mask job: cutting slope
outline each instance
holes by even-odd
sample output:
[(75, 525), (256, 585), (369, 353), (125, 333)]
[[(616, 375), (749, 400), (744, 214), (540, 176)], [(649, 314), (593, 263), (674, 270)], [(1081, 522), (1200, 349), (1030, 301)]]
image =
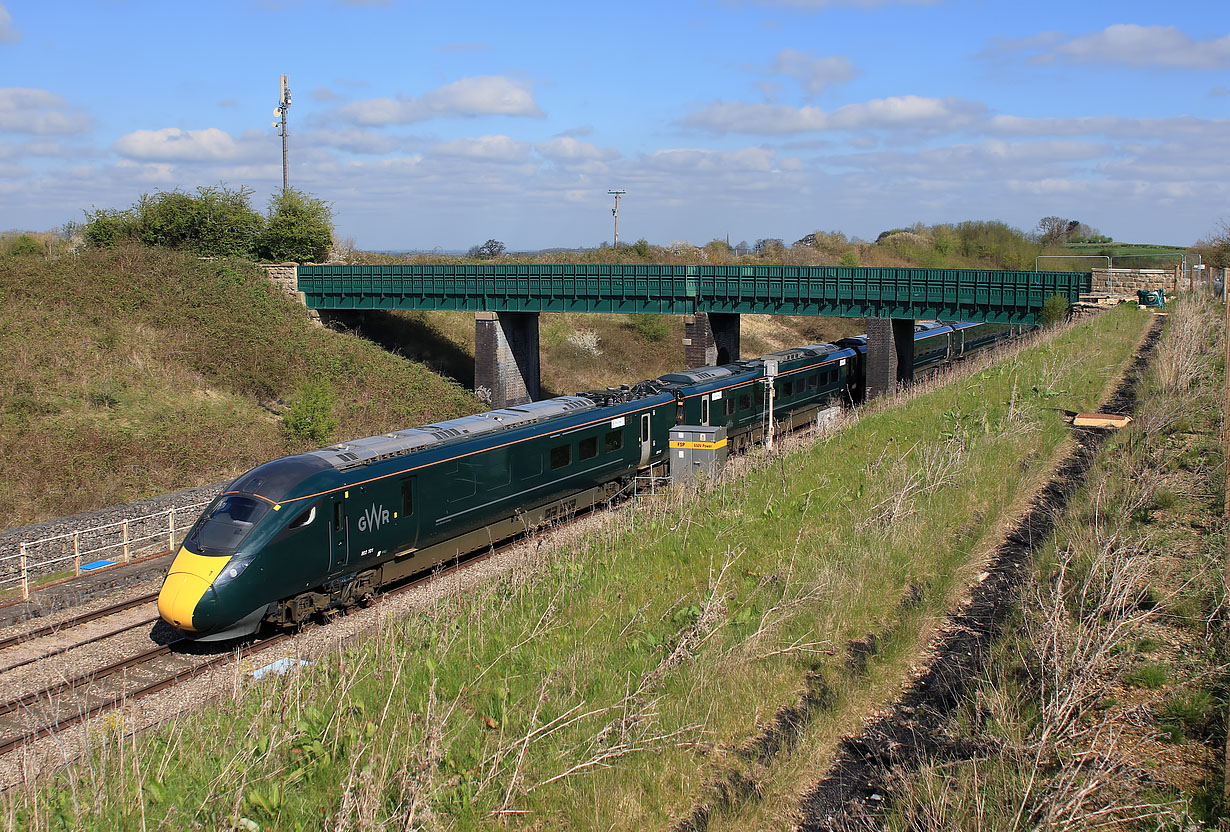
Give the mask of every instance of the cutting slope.
[(325, 408), (337, 422), (329, 438), (340, 440), (474, 412), (483, 408), (464, 388), (367, 341), (312, 325), (301, 307), (275, 287), (251, 264), (238, 260), (205, 260), (172, 252), (133, 248), (56, 258), (0, 257), (0, 352), (6, 359), (5, 383), (0, 388), (0, 516), (7, 527), (226, 479), (262, 461), (320, 444), (288, 433), (280, 416), (306, 384), (324, 384)]

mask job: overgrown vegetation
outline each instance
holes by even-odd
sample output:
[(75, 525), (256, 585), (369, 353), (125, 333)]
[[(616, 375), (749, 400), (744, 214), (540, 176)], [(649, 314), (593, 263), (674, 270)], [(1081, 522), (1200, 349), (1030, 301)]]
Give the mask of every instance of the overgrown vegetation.
[(181, 250), (208, 257), (242, 257), (281, 261), (305, 262), (325, 259), (331, 246), (333, 227), (331, 209), (327, 203), (291, 188), (271, 198), (267, 219), (251, 207), (252, 190), (244, 187), (233, 189), (220, 185), (198, 188), (195, 194), (173, 191), (142, 195), (135, 205), (126, 209), (97, 209), (86, 212), (86, 222), (78, 229), (88, 247), (104, 249), (130, 243)]
[[(6, 357), (6, 382), (0, 388), (0, 512), (13, 526), (222, 480), (260, 462), (313, 447), (327, 434), (328, 419), (307, 419), (308, 429), (283, 431), (278, 416), (296, 391), (315, 384), (332, 388), (337, 402), (335, 435), (348, 439), (480, 410), (479, 402), (457, 385), (445, 382), (419, 365), (390, 355), (368, 342), (312, 325), (301, 307), (248, 262), (231, 258), (201, 262), (194, 254), (127, 244), (70, 257), (8, 257), (0, 270), (0, 349)], [(324, 414), (318, 397), (300, 412)]]
[[(150, 736), (129, 739), (118, 722), (88, 762), (39, 786), (6, 793), (0, 819), (8, 827), (156, 828), (167, 825), (257, 829), (487, 828), (614, 829), (666, 828), (700, 804), (711, 806), (710, 829), (779, 826), (792, 812), (794, 770), (817, 770), (836, 736), (895, 692), (924, 648), (933, 623), (972, 576), (1020, 489), (1041, 477), (1068, 434), (1053, 407), (1088, 410), (1105, 394), (1108, 369), (1126, 360), (1145, 317), (1125, 307), (932, 392), (921, 392), (906, 406), (866, 414), (843, 431), (788, 456), (764, 457), (699, 494), (675, 491), (621, 512), (599, 534), (539, 549), (526, 574), (512, 575), (385, 627), (380, 636), (184, 719)], [(748, 739), (806, 690), (820, 691), (776, 759)], [(723, 792), (713, 784), (731, 782), (749, 786)]]
[(1065, 296), (1056, 294), (1047, 298), (1044, 302), (1041, 314), (1041, 325), (1048, 328), (1055, 326), (1064, 321), (1068, 316), (1070, 305), (1068, 300)]
[(1221, 804), (1228, 660), (1222, 574), (1225, 542), (1222, 518), (1225, 472), (1219, 437), (1222, 409), (1220, 310), (1184, 299), (1174, 309), (1145, 384), (1137, 422), (1105, 443), (1082, 491), (1076, 494), (1035, 566), (1037, 572), (1021, 594), (1016, 623), (995, 650), (992, 667), (950, 726), (954, 755), (936, 760), (917, 775), (904, 774), (890, 828), (915, 830), (1064, 829), (1158, 829), (1225, 828), (1225, 807)]

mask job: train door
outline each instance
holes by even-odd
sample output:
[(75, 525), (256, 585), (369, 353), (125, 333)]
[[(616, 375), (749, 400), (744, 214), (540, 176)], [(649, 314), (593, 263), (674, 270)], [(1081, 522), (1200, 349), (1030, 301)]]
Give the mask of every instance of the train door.
[(652, 444), (651, 427), (651, 413), (645, 413), (641, 415), (640, 432), (640, 436), (641, 452), (640, 465), (645, 466), (648, 462), (650, 457)]
[(331, 527), (331, 539), (330, 571), (337, 571), (349, 564), (349, 524), (345, 500), (341, 497), (335, 497), (332, 508)]
[(417, 491), (416, 476), (411, 476), (401, 480), (401, 504), (396, 534), (397, 538), (396, 546), (400, 550), (414, 548), (417, 544), (419, 529), (418, 518), (415, 511), (415, 506), (417, 499)]

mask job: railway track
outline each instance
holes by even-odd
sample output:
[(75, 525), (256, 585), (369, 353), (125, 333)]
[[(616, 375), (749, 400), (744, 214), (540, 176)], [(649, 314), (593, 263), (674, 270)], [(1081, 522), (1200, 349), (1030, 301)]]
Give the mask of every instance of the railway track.
[[(149, 593), (32, 630), (17, 634), (0, 640), (0, 652), (52, 635), (62, 635), (76, 628), (156, 601), (158, 593)], [(159, 619), (155, 609), (150, 614), (138, 620), (129, 622), (120, 627), (91, 635), (85, 638), (74, 640), (71, 644), (55, 647), (39, 654), (8, 662), (0, 658), (0, 674), (69, 652), (80, 647), (119, 635), (130, 630), (154, 623)]]
[[(180, 639), (125, 658), (79, 676), (22, 696), (0, 705), (0, 757), (38, 738), (54, 734), (81, 723), (96, 715), (119, 707), (128, 702), (154, 694), (237, 658), (236, 653), (231, 650), (212, 656), (189, 652), (177, 652), (172, 649), (188, 640)], [(289, 634), (280, 633), (243, 645), (238, 654), (239, 658), (268, 649), (290, 638)]]
[[(281, 632), (243, 642), (237, 647), (212, 654), (191, 639), (180, 638), (122, 658), (103, 666), (0, 703), (0, 757), (38, 739), (58, 733), (83, 723), (93, 717), (164, 690), (226, 664), (266, 651), (292, 638), (292, 633)], [(382, 592), (381, 597), (398, 595), (493, 556), (517, 542), (512, 541), (494, 549), (464, 558), (443, 569), (409, 579)], [(144, 597), (79, 617), (85, 620), (95, 620), (150, 600)], [(26, 664), (53, 657), (109, 636), (110, 634), (84, 640), (20, 664)], [(35, 636), (31, 634), (11, 637), (8, 647)], [(69, 623), (45, 628), (47, 632), (56, 632)], [(144, 625), (138, 622), (125, 629)]]

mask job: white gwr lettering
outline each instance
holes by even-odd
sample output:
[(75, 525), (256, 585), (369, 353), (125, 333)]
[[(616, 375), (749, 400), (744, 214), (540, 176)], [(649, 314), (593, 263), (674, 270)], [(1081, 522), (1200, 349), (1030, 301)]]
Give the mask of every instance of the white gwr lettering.
[(372, 504), (370, 508), (364, 509), (362, 516), (358, 519), (358, 528), (360, 532), (365, 532), (378, 530), (381, 526), (390, 521), (390, 514), (389, 510), (383, 507)]

